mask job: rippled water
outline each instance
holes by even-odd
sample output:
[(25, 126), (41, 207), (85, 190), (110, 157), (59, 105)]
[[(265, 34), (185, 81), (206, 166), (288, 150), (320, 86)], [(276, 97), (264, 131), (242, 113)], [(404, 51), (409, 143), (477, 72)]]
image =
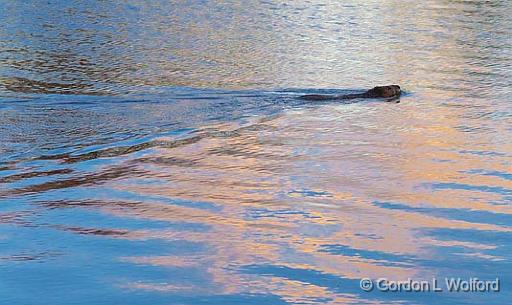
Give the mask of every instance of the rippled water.
[[(342, 2), (210, 1), (49, 1), (0, 1), (0, 287), (0, 304), (389, 304), (507, 304), (512, 297), (512, 59), (512, 1), (346, 1)], [(359, 279), (428, 280), (447, 277), (500, 279), (501, 292), (463, 293), (365, 292), (359, 288)], [(397, 104), (378, 100), (355, 100), (351, 103), (307, 103), (296, 98), (299, 94), (317, 92), (343, 93), (396, 82), (408, 91)]]

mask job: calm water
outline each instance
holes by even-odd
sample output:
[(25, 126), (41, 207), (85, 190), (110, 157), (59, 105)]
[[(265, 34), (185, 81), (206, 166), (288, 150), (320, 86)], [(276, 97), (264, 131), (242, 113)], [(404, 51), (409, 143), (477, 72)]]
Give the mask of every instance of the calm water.
[[(278, 1), (150, 1), (0, 1), (0, 304), (37, 304), (222, 304), (507, 304), (512, 298), (512, 1), (505, 1), (299, 1), (283, 4)], [(445, 277), (500, 279), (501, 292), (463, 293), (365, 292), (358, 287), (361, 278), (400, 280), (439, 280), (443, 286)], [(295, 98), (301, 93), (358, 91), (379, 84), (398, 83), (408, 91), (397, 104), (375, 99), (350, 103), (306, 103)]]

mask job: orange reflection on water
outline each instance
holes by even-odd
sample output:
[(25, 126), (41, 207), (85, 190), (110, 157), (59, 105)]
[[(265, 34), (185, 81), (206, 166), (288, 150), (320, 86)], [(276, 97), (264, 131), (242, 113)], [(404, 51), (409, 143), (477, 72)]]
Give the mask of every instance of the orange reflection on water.
[[(326, 245), (342, 245), (358, 250), (428, 259), (433, 255), (432, 247), (461, 247), (474, 250), (474, 256), (491, 260), (499, 259), (476, 251), (495, 249), (491, 240), (486, 244), (449, 240), (445, 241), (419, 235), (417, 229), (465, 229), (504, 232), (512, 232), (508, 226), (453, 219), (419, 210), (389, 209), (374, 202), (387, 199), (411, 207), (451, 208), (464, 209), (469, 207), (499, 213), (509, 213), (509, 207), (488, 204), (500, 194), (479, 192), (479, 201), (468, 200), (464, 190), (433, 191), (422, 185), (425, 181), (446, 182), (453, 181), (460, 175), (464, 176), (463, 183), (478, 185), (484, 181), (494, 186), (507, 187), (506, 183), (489, 176), (484, 180), (459, 172), (468, 168), (466, 159), (456, 160), (457, 154), (449, 154), (451, 164), (443, 170), (436, 160), (447, 158), (445, 150), (458, 144), (436, 140), (436, 134), (450, 132), (449, 128), (426, 128), (403, 137), (393, 137), (394, 127), (390, 122), (379, 124), (378, 116), (386, 115), (386, 105), (374, 104), (367, 106), (328, 106), (315, 108), (306, 116), (300, 111), (291, 111), (250, 128), (219, 126), (220, 132), (212, 132), (192, 144), (168, 149), (156, 147), (139, 159), (127, 160), (132, 165), (141, 168), (144, 176), (121, 181), (106, 183), (107, 187), (144, 196), (158, 196), (183, 202), (175, 205), (148, 201), (126, 208), (103, 204), (102, 210), (119, 216), (202, 224), (209, 228), (206, 232), (151, 230), (140, 231), (130, 238), (182, 240), (204, 243), (210, 251), (191, 256), (149, 256), (123, 258), (131, 263), (181, 267), (200, 267), (211, 276), (216, 288), (197, 288), (217, 293), (265, 292), (271, 290), (291, 300), (298, 300), (306, 296), (324, 292), (326, 288), (272, 276), (267, 280), (237, 271), (245, 266), (267, 264), (320, 272), (341, 278), (357, 280), (363, 277), (383, 277), (402, 279), (436, 272), (405, 262), (395, 262), (382, 258), (322, 251)], [(327, 132), (334, 129), (343, 130), (352, 124), (343, 120), (344, 113), (351, 115), (360, 108), (366, 109), (373, 126), (364, 134)], [(181, 290), (180, 286), (143, 283), (129, 286), (133, 288), (161, 290)], [(391, 144), (377, 149), (367, 144), (369, 140), (360, 139), (389, 136)], [(187, 206), (187, 202), (213, 203), (217, 208), (213, 209)], [(146, 177), (158, 177), (158, 184), (144, 184), (137, 180)], [(489, 168), (488, 164), (477, 164), (479, 157), (472, 157), (473, 168)], [(327, 293), (340, 303), (349, 302), (339, 294)], [(427, 147), (433, 153), (426, 158), (417, 158)], [(301, 287), (302, 295), (297, 294), (297, 287)], [(337, 143), (350, 143), (346, 147)], [(504, 170), (498, 166), (492, 170)], [(366, 131), (356, 128), (358, 133)]]

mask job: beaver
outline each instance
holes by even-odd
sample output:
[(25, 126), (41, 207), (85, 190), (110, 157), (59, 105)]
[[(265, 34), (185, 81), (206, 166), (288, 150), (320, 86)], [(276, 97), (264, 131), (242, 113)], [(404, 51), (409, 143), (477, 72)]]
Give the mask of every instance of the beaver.
[(386, 86), (377, 86), (363, 93), (358, 94), (336, 95), (324, 95), (314, 94), (301, 96), (300, 98), (306, 100), (314, 101), (335, 100), (344, 100), (362, 98), (395, 98), (401, 96), (401, 89), (399, 85), (390, 85)]

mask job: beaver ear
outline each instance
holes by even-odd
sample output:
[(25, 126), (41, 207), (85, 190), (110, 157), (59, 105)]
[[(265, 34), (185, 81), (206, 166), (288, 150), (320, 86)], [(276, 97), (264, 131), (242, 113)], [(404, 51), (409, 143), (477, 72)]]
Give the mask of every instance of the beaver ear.
[(373, 88), (373, 90), (376, 94), (381, 95), (384, 91), (384, 87), (378, 86), (377, 86)]

